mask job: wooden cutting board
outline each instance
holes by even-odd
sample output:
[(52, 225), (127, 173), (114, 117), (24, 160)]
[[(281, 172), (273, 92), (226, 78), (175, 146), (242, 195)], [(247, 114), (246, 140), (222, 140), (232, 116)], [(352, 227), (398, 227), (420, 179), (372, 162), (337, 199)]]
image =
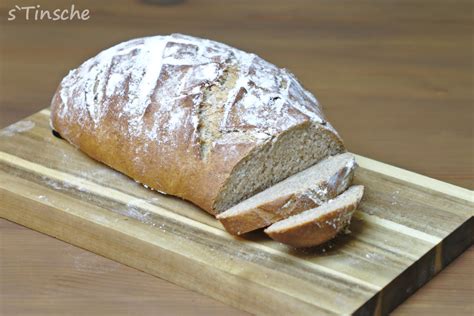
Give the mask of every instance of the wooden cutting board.
[(473, 192), (357, 155), (359, 166), (354, 182), (365, 185), (366, 193), (350, 227), (351, 233), (343, 235), (323, 246), (314, 249), (296, 250), (270, 240), (260, 231), (243, 238), (230, 236), (214, 218), (190, 203), (148, 190), (127, 177), (90, 159), (72, 146), (52, 135), (48, 122), (49, 110), (43, 111), (0, 131), (0, 216), (12, 221), (207, 295), (247, 311), (256, 313), (300, 315), (309, 314), (385, 314), (394, 308), (471, 245), (473, 240)]

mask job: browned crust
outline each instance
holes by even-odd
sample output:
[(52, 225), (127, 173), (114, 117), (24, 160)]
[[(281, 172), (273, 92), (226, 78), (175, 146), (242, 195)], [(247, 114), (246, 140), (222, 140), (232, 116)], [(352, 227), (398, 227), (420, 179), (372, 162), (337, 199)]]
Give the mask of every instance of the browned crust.
[(131, 178), (156, 190), (188, 200), (214, 215), (213, 204), (225, 181), (229, 176), (234, 166), (255, 147), (255, 143), (248, 143), (232, 144), (236, 150), (230, 151), (224, 146), (216, 146), (215, 150), (208, 161), (200, 160), (199, 155), (190, 152), (186, 138), (186, 125), (181, 129), (177, 138), (181, 140), (179, 146), (172, 154), (164, 151), (157, 143), (148, 142), (148, 149), (146, 153), (140, 153), (140, 163), (132, 163), (136, 155), (135, 150), (147, 139), (142, 135), (132, 143), (122, 136), (115, 127), (126, 124), (126, 118), (119, 119), (115, 116), (106, 119), (100, 126), (94, 127), (90, 118), (84, 116), (74, 109), (67, 120), (60, 118), (58, 114), (62, 105), (59, 96), (60, 86), (53, 99), (51, 110), (51, 120), (52, 126), (63, 138), (89, 156), (123, 173)]
[(312, 221), (304, 222), (295, 225), (286, 229), (276, 230), (270, 230), (271, 226), (265, 230), (265, 233), (273, 239), (279, 242), (295, 247), (311, 247), (319, 245), (332, 239), (344, 228), (349, 224), (353, 213), (356, 209), (360, 201), (355, 202), (334, 210), (319, 217)]

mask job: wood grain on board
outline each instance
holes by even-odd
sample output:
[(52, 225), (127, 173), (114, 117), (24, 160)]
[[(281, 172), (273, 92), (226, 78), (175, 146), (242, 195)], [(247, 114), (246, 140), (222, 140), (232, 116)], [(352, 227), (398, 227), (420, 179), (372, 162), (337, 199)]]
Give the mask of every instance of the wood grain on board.
[[(176, 6), (152, 6), (133, 0), (116, 0), (112, 5), (107, 2), (83, 0), (74, 2), (77, 7), (91, 9), (91, 19), (86, 22), (7, 21), (8, 11), (19, 2), (6, 0), (0, 3), (0, 127), (4, 127), (47, 106), (59, 81), (69, 70), (104, 48), (133, 37), (178, 32), (216, 39), (258, 54), (267, 59), (296, 73), (306, 87), (315, 93), (350, 150), (372, 158), (473, 190), (472, 69), (472, 1), (399, 1), (395, 2), (365, 1), (249, 1), (187, 0)], [(137, 309), (143, 314), (153, 314), (157, 312), (240, 314), (235, 310), (195, 293), (130, 269), (108, 270), (109, 279), (93, 277), (86, 273), (74, 274), (75, 267), (62, 250), (67, 249), (92, 264), (97, 261), (112, 268), (116, 263), (10, 223), (0, 227), (2, 277), (0, 302), (8, 301), (12, 313), (44, 313), (66, 310), (72, 303), (79, 310), (118, 314), (126, 314)], [(470, 250), (397, 309), (396, 313), (472, 314), (474, 289), (472, 263), (474, 251)], [(44, 0), (40, 6), (50, 9), (67, 7), (62, 0)], [(140, 282), (154, 283), (157, 295), (144, 295)], [(123, 279), (128, 285), (111, 281), (114, 276)], [(48, 280), (55, 290), (43, 290)], [(31, 245), (38, 245), (39, 249), (20, 250)]]
[(64, 141), (53, 136), (48, 123), (49, 110), (44, 110), (0, 132), (0, 216), (149, 273), (210, 296), (240, 309), (254, 313), (341, 314), (354, 313), (386, 313), (394, 308), (472, 244), (473, 206), (471, 191), (358, 156), (359, 167), (354, 182), (365, 185), (366, 193), (351, 225), (351, 232), (322, 247), (306, 250), (296, 250), (275, 242), (258, 232), (241, 239), (229, 235), (214, 218), (187, 202), (146, 189), (125, 176), (91, 159)]

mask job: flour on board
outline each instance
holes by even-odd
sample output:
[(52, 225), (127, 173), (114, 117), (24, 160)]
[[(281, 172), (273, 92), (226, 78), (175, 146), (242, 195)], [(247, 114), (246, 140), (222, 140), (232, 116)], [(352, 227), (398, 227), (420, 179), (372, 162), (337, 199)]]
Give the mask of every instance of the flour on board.
[(2, 130), (0, 130), (0, 136), (5, 136), (9, 137), (14, 135), (18, 133), (22, 133), (32, 129), (35, 125), (35, 123), (31, 121), (20, 121), (16, 123), (9, 126)]

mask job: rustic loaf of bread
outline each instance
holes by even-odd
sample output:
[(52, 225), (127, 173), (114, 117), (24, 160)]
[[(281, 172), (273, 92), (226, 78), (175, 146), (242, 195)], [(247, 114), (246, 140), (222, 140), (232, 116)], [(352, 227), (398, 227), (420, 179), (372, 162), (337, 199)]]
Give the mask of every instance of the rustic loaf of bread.
[(177, 34), (136, 39), (119, 44), (100, 53), (70, 72), (61, 82), (52, 100), (51, 125), (65, 139), (93, 158), (156, 190), (189, 200), (212, 214), (220, 213), (246, 198), (316, 163), (322, 159), (345, 151), (342, 141), (333, 127), (327, 122), (315, 97), (305, 89), (289, 71), (279, 68), (257, 56), (213, 41)]
[(306, 210), (317, 207), (334, 198), (344, 191), (350, 186), (356, 166), (355, 157), (350, 153), (344, 153), (335, 156), (331, 156), (312, 166), (237, 204), (217, 216), (228, 232), (237, 235), (243, 234), (272, 224), (278, 221)]

